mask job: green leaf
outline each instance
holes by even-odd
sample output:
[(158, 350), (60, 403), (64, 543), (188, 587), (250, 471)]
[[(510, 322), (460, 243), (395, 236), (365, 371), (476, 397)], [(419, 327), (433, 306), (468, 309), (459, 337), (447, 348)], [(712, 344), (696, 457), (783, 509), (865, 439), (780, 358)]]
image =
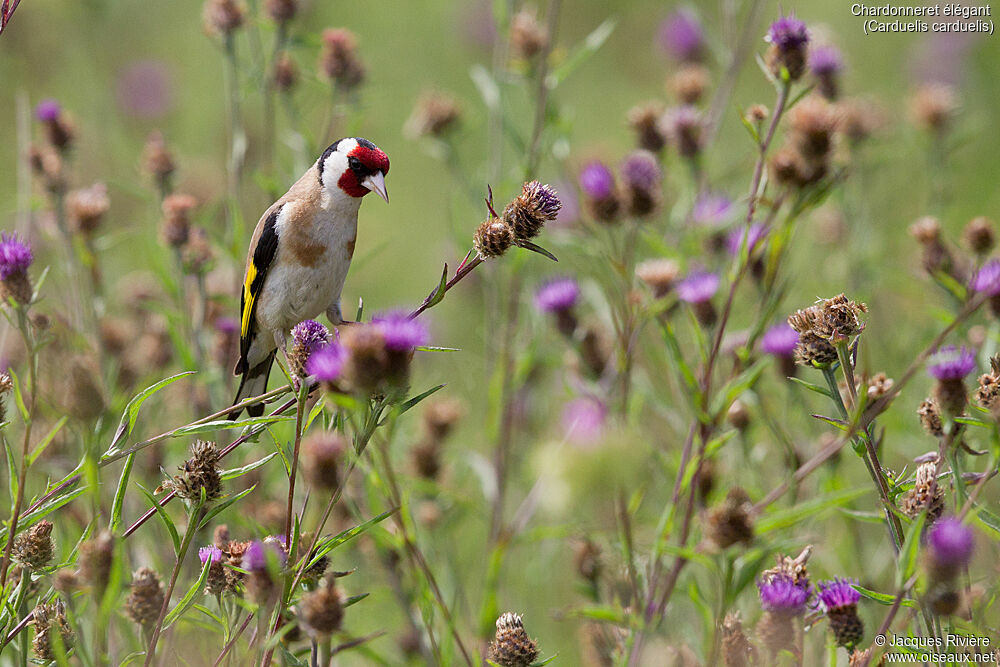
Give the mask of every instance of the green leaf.
[(123, 439), (130, 435), (134, 427), (139, 410), (144, 402), (152, 395), (181, 378), (196, 373), (196, 371), (186, 371), (164, 379), (145, 389), (130, 400), (125, 409), (108, 453), (112, 453)]
[(759, 518), (755, 526), (755, 531), (759, 536), (774, 530), (788, 527), (827, 510), (846, 504), (870, 492), (867, 488), (847, 490), (819, 497), (799, 504), (794, 507), (766, 513)]
[(18, 492), (18, 467), (15, 456), (12, 450), (9, 440), (4, 435), (3, 442), (8, 465), (8, 484), (11, 503), (14, 503)]
[(68, 420), (68, 416), (62, 416), (45, 437), (38, 444), (28, 457), (27, 461), (27, 465), (31, 466), (51, 442)]
[(113, 534), (118, 532), (122, 523), (122, 513), (125, 494), (135, 456), (134, 452), (127, 456), (114, 497), (109, 528)]
[(222, 481), (225, 481), (237, 478), (265, 465), (268, 462), (277, 455), (277, 451), (259, 460), (246, 465), (242, 467), (222, 471), (220, 474)]
[(220, 420), (182, 427), (177, 429), (171, 433), (171, 437), (177, 437), (205, 433), (214, 432), (227, 429), (240, 428), (262, 424), (271, 424), (281, 422), (294, 421), (295, 417), (291, 416), (273, 415), (255, 417), (237, 421), (225, 420)]
[[(22, 516), (19, 525), (19, 531), (23, 528), (29, 527), (41, 519), (84, 494), (89, 490), (84, 487), (82, 487), (69, 494), (56, 498), (51, 503), (42, 506), (33, 511)], [(6, 543), (4, 538), (3, 543)]]
[(763, 371), (771, 362), (770, 358), (766, 357), (759, 360), (725, 385), (712, 402), (711, 414), (718, 415), (727, 410), (738, 397), (753, 386)]
[(21, 383), (19, 378), (13, 369), (8, 369), (8, 373), (11, 377), (13, 381), (13, 386), (15, 401), (24, 423), (28, 423), (30, 420), (30, 416), (23, 399), (23, 395), (21, 389)]
[(491, 110), (495, 110), (499, 109), (501, 96), (499, 87), (490, 73), (484, 66), (477, 64), (470, 67), (470, 76), (478, 91), (486, 107)]
[(573, 51), (547, 78), (546, 84), (550, 89), (554, 89), (600, 49), (614, 31), (617, 21), (613, 19), (607, 19), (591, 32)]
[(957, 417), (953, 419), (958, 423), (973, 426), (992, 428), (995, 426), (995, 422), (978, 419), (971, 417)]
[(793, 376), (788, 378), (791, 381), (804, 387), (809, 390), (822, 395), (828, 398), (833, 398), (827, 388), (811, 383)]
[(199, 529), (202, 529), (208, 525), (213, 518), (241, 499), (246, 496), (256, 488), (256, 484), (236, 495), (216, 505), (204, 516), (199, 525)]
[[(895, 596), (870, 590), (852, 583), (853, 588), (858, 591), (861, 595), (878, 603), (883, 605), (890, 606), (895, 603)], [(901, 606), (915, 608), (919, 607), (914, 600), (903, 597), (900, 602)]]
[(926, 518), (926, 512), (921, 512), (910, 524), (902, 547), (897, 558), (896, 577), (896, 589), (902, 589), (912, 576), (916, 568), (920, 542), (920, 537)]
[(604, 605), (590, 605), (577, 608), (568, 613), (569, 616), (586, 618), (618, 625), (628, 625), (628, 616), (621, 608)]
[(167, 529), (173, 542), (175, 554), (179, 552), (181, 540), (175, 525), (158, 501), (153, 493), (151, 492), (141, 484), (137, 482), (136, 485), (151, 504), (156, 513)]
[(398, 412), (398, 414), (402, 414), (413, 408), (422, 401), (446, 386), (445, 384), (440, 384), (431, 388), (416, 396), (409, 399), (400, 405)]
[(1000, 537), (1000, 517), (978, 504), (976, 504), (974, 510), (977, 518), (986, 526), (992, 529)]
[(558, 653), (551, 656), (540, 661), (535, 662), (530, 665), (530, 667), (541, 667), (550, 663), (558, 657)]
[(371, 593), (364, 593), (348, 597), (345, 601), (343, 605), (345, 608), (354, 604), (368, 597)]
[(197, 595), (203, 588), (207, 579), (212, 562), (211, 557), (204, 562), (200, 576), (193, 586), (188, 590), (184, 596), (172, 610), (168, 612), (163, 622), (163, 629), (169, 628), (190, 607), (194, 604)]
[(382, 513), (352, 528), (346, 530), (318, 544), (314, 555), (307, 566), (308, 567), (313, 565), (338, 546), (361, 534), (390, 516), (395, 513), (398, 509), (393, 509)]
[(445, 262), (440, 280), (438, 284), (427, 297), (425, 301), (425, 309), (429, 309), (439, 303), (445, 298), (448, 279), (448, 266)]

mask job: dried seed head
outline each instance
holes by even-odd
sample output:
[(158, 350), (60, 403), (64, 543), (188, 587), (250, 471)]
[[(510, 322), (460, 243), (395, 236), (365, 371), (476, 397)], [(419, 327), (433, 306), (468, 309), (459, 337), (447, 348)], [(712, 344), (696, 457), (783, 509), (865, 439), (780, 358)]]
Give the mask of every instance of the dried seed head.
[(335, 585), (334, 577), (329, 577), (324, 585), (314, 591), (303, 595), (298, 608), (298, 613), (304, 628), (314, 639), (323, 639), (340, 629), (344, 617), (343, 597)]
[(770, 171), (779, 184), (792, 187), (801, 187), (805, 185), (804, 174), (805, 170), (801, 156), (795, 149), (788, 146), (783, 146), (775, 152), (770, 161)]
[(349, 442), (341, 434), (331, 431), (320, 431), (310, 434), (302, 443), (302, 469), (310, 483), (319, 489), (336, 489), (339, 484), (339, 471), (340, 463), (349, 447)]
[(265, 10), (269, 18), (276, 23), (280, 24), (284, 24), (293, 19), (298, 9), (298, 0), (266, 0), (265, 6)]
[(389, 361), (384, 336), (378, 328), (369, 324), (359, 324), (347, 328), (341, 338), (341, 343), (349, 352), (344, 369), (344, 376), (353, 389), (361, 393), (370, 394), (377, 392), (383, 385), (389, 374)]
[(100, 372), (94, 360), (88, 357), (76, 356), (69, 360), (66, 370), (66, 376), (63, 383), (63, 402), (70, 415), (82, 421), (90, 421), (103, 414), (105, 407), (105, 401), (100, 384)]
[(521, 194), (506, 206), (502, 214), (502, 220), (513, 231), (516, 241), (529, 240), (537, 235), (547, 221), (555, 220), (562, 205), (555, 190), (549, 186), (542, 184), (538, 181), (531, 181), (523, 184)]
[(662, 171), (656, 158), (651, 152), (643, 150), (636, 150), (628, 156), (622, 164), (621, 171), (626, 206), (629, 214), (634, 217), (641, 218), (650, 216), (659, 208), (662, 198)]
[(34, 627), (35, 635), (32, 644), (33, 652), (38, 659), (47, 662), (57, 659), (58, 654), (54, 649), (52, 643), (56, 632), (62, 642), (62, 654), (66, 655), (72, 647), (75, 635), (68, 622), (65, 611), (65, 606), (61, 600), (51, 604), (39, 604), (33, 610), (31, 623)]
[(464, 413), (463, 405), (459, 401), (451, 399), (441, 399), (428, 402), (422, 413), (422, 422), (428, 438), (438, 441), (444, 441), (450, 434), (455, 425)]
[(814, 326), (813, 332), (822, 337), (829, 338), (834, 335), (845, 336), (853, 336), (861, 333), (864, 327), (861, 316), (869, 311), (866, 304), (848, 299), (843, 293), (833, 298), (824, 300), (821, 305), (822, 321)]
[(675, 285), (680, 274), (680, 266), (676, 261), (669, 259), (657, 259), (640, 263), (636, 269), (636, 276), (651, 289), (655, 298), (662, 298), (671, 292)]
[(538, 21), (533, 10), (523, 9), (516, 14), (511, 21), (510, 30), (510, 42), (512, 54), (517, 58), (530, 61), (547, 47), (549, 39), (548, 31)]
[(243, 557), (252, 543), (249, 541), (230, 541), (226, 547), (222, 549), (229, 567), (225, 568), (226, 584), (226, 590), (231, 593), (240, 593), (246, 575), (234, 568), (243, 568)]
[(529, 637), (522, 624), (521, 616), (507, 611), (499, 617), (496, 623), (496, 632), (494, 640), (490, 645), (490, 654), (492, 659), (503, 667), (527, 667), (537, 659), (538, 651), (536, 642)]
[(206, 29), (212, 34), (228, 35), (241, 27), (245, 19), (245, 8), (236, 0), (207, 0), (204, 9), (204, 20)]
[(923, 129), (937, 133), (941, 133), (947, 130), (954, 115), (958, 108), (958, 98), (954, 89), (948, 85), (937, 83), (928, 83), (922, 85), (914, 92), (909, 101), (910, 114), (914, 124)]
[(878, 659), (873, 661), (874, 647), (870, 647), (862, 651), (856, 648), (849, 654), (849, 667), (860, 667), (864, 666), (877, 667), (882, 667), (886, 662), (885, 654)]
[(428, 92), (421, 95), (417, 102), (405, 127), (407, 133), (412, 136), (421, 136), (442, 137), (458, 127), (461, 120), (461, 109), (457, 101), (449, 95), (435, 92)]
[(764, 571), (761, 576), (762, 582), (769, 583), (782, 578), (790, 579), (795, 585), (806, 590), (810, 589), (810, 583), (807, 565), (813, 549), (812, 545), (807, 545), (795, 558), (785, 555), (778, 555), (776, 558), (777, 566)]
[(671, 78), (669, 84), (670, 88), (682, 105), (696, 105), (702, 98), (709, 82), (709, 72), (704, 66), (697, 64), (688, 64), (681, 67)]
[(664, 111), (663, 105), (658, 102), (650, 102), (632, 108), (628, 113), (627, 120), (637, 137), (637, 147), (657, 154), (661, 152), (667, 141), (662, 122)]
[(992, 250), (996, 242), (995, 228), (992, 220), (981, 216), (971, 219), (963, 231), (963, 238), (970, 249), (975, 253), (979, 255), (986, 255)]
[(93, 538), (82, 542), (80, 546), (77, 562), (82, 581), (91, 588), (98, 600), (102, 597), (107, 586), (113, 561), (113, 553), (114, 547), (112, 535), (105, 531)]
[(282, 51), (275, 61), (273, 75), (273, 82), (276, 89), (280, 92), (287, 93), (293, 89), (298, 80), (298, 69), (294, 61), (288, 52)]
[(836, 361), (838, 357), (836, 349), (828, 340), (821, 338), (810, 331), (800, 334), (798, 343), (794, 352), (795, 362), (799, 365), (820, 368), (826, 367)]
[(894, 380), (888, 377), (884, 372), (880, 372), (869, 379), (867, 387), (867, 396), (870, 401), (876, 400), (886, 395), (894, 387)]
[(941, 482), (935, 483), (935, 477), (937, 470), (937, 458), (933, 460), (924, 462), (916, 469), (914, 486), (901, 497), (899, 505), (902, 512), (912, 519), (926, 509), (927, 513), (926, 525), (931, 525), (942, 515), (945, 504), (945, 491)]
[(515, 240), (515, 233), (508, 224), (499, 218), (491, 217), (480, 224), (473, 237), (473, 245), (479, 257), (483, 259), (502, 256), (513, 244)]
[(796, 626), (794, 615), (779, 613), (768, 611), (759, 620), (755, 629), (757, 638), (761, 645), (767, 653), (771, 662), (767, 662), (763, 664), (778, 664), (776, 658), (782, 651), (789, 651), (797, 656), (796, 639), (798, 630)]
[(942, 437), (944, 433), (943, 423), (940, 410), (936, 401), (932, 398), (926, 398), (920, 405), (917, 411), (921, 425), (928, 434), (937, 437)]
[(349, 91), (358, 87), (364, 80), (366, 72), (364, 67), (357, 54), (357, 41), (353, 33), (345, 29), (330, 28), (325, 30), (322, 35), (323, 44), (320, 56), (319, 65), (322, 74), (332, 81), (337, 87), (345, 91)]
[(185, 194), (173, 194), (163, 198), (162, 209), (164, 216), (161, 225), (161, 237), (168, 246), (179, 248), (185, 245), (189, 238), (191, 223), (191, 212), (197, 204), (197, 200), (193, 196)]
[(756, 663), (755, 649), (745, 633), (740, 616), (738, 612), (729, 612), (722, 623), (722, 648), (723, 666), (728, 667), (750, 667)]
[(825, 159), (832, 146), (834, 134), (840, 124), (840, 115), (838, 109), (819, 96), (809, 96), (796, 105), (789, 113), (789, 122), (791, 130), (790, 139), (792, 144), (806, 160), (811, 161)]
[(71, 569), (65, 568), (56, 572), (53, 578), (52, 583), (54, 590), (64, 595), (69, 595), (80, 590), (80, 581), (77, 573)]
[(169, 150), (162, 133), (154, 130), (147, 138), (142, 155), (142, 161), (145, 172), (151, 176), (163, 194), (169, 191), (169, 180), (176, 168), (173, 156)]
[(699, 155), (702, 147), (703, 121), (701, 114), (696, 108), (690, 105), (684, 105), (667, 111), (663, 120), (668, 137), (675, 147), (681, 157), (692, 159)]
[(111, 205), (107, 192), (107, 187), (102, 183), (96, 183), (89, 187), (72, 191), (68, 194), (66, 204), (72, 225), (74, 229), (84, 235), (91, 235), (98, 229), (102, 220)]
[(29, 162), (34, 172), (41, 180), (45, 188), (49, 193), (58, 194), (66, 191), (66, 182), (64, 170), (64, 162), (58, 151), (49, 145), (39, 148), (32, 146), (29, 152)]
[(222, 489), (220, 472), (218, 467), (219, 451), (213, 442), (197, 440), (191, 447), (191, 456), (179, 469), (182, 473), (164, 483), (164, 487), (172, 490), (180, 497), (193, 503), (199, 500), (204, 490), (206, 501), (216, 500), (221, 494)]
[(48, 564), (53, 556), (53, 544), (51, 536), (53, 524), (45, 519), (31, 526), (26, 532), (17, 535), (12, 546), (12, 555), (14, 559), (32, 570), (37, 570)]
[(705, 520), (705, 534), (708, 540), (718, 549), (724, 549), (737, 543), (749, 544), (753, 540), (754, 534), (752, 510), (752, 505), (748, 496), (742, 488), (734, 487), (728, 493), (724, 502), (708, 511)]
[(438, 440), (425, 439), (413, 446), (410, 452), (410, 457), (416, 474), (425, 479), (436, 480), (442, 467), (441, 460), (442, 443)]
[(979, 385), (975, 393), (975, 399), (979, 405), (995, 414), (1000, 408), (1000, 379), (995, 371), (988, 374), (984, 374), (979, 377)]
[(136, 623), (144, 627), (150, 627), (157, 619), (164, 602), (165, 592), (159, 576), (153, 569), (142, 567), (133, 574), (130, 592), (125, 603), (125, 612)]
[(215, 258), (215, 252), (205, 230), (199, 227), (192, 227), (189, 233), (188, 238), (181, 251), (181, 257), (184, 270), (189, 274), (194, 275), (204, 274), (211, 268)]
[(939, 220), (931, 216), (924, 216), (915, 221), (909, 228), (909, 232), (916, 240), (922, 244), (934, 243), (940, 241), (941, 233)]
[(750, 424), (750, 413), (745, 404), (739, 400), (735, 400), (730, 407), (727, 413), (727, 422), (735, 428), (741, 431), (745, 430)]
[(858, 144), (885, 127), (886, 122), (884, 110), (873, 102), (866, 100), (849, 99), (838, 103), (841, 114), (841, 128), (844, 134), (852, 144)]

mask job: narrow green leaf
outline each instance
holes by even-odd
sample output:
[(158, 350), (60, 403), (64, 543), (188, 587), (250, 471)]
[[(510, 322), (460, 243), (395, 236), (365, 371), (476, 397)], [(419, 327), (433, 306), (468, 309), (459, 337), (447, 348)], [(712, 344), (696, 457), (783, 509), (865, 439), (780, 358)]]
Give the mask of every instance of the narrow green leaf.
[(600, 49), (614, 31), (617, 22), (613, 19), (607, 19), (593, 30), (570, 54), (563, 63), (554, 69), (547, 79), (547, 84), (550, 89), (554, 89)]
[(118, 532), (122, 523), (122, 513), (125, 495), (126, 490), (135, 457), (135, 453), (127, 455), (122, 471), (113, 501), (109, 529), (114, 534)]
[(475, 85), (485, 105), (488, 109), (495, 110), (499, 108), (500, 104), (500, 89), (496, 82), (488, 70), (484, 66), (477, 64), (470, 67), (470, 77)]
[(345, 608), (354, 604), (368, 597), (371, 593), (364, 593), (348, 597), (345, 601), (343, 605)]
[(307, 567), (313, 565), (337, 547), (342, 544), (365, 532), (369, 529), (395, 513), (398, 509), (393, 509), (382, 513), (352, 528), (346, 530), (320, 543), (317, 547), (314, 555), (310, 561)]
[(755, 384), (763, 371), (771, 362), (770, 357), (763, 357), (725, 385), (713, 401), (710, 412), (714, 415), (719, 415), (728, 409), (736, 399)]
[(542, 667), (550, 663), (556, 659), (559, 654), (557, 653), (551, 656), (540, 661), (537, 661), (531, 664), (530, 667)]
[(9, 441), (6, 437), (2, 438), (8, 465), (8, 482), (10, 498), (12, 505), (15, 501), (18, 490), (18, 468), (16, 460)]
[(205, 585), (213, 559), (207, 559), (204, 564), (199, 578), (178, 603), (164, 618), (163, 627), (164, 629), (168, 628), (178, 619), (194, 604), (196, 597)]
[(175, 554), (179, 552), (181, 540), (175, 525), (166, 512), (160, 505), (154, 494), (137, 481), (136, 485), (151, 504), (156, 513), (168, 531), (173, 542)]
[(196, 373), (196, 371), (186, 371), (162, 380), (148, 387), (132, 398), (126, 406), (119, 425), (108, 451), (113, 452), (121, 441), (129, 435), (134, 427), (140, 407), (149, 397), (182, 377)]
[[(883, 605), (890, 606), (895, 603), (895, 596), (870, 590), (852, 583), (853, 588), (858, 591), (861, 595), (878, 603)], [(901, 606), (913, 608), (917, 608), (916, 601), (903, 597), (900, 602)]]
[[(69, 494), (58, 497), (48, 504), (42, 506), (33, 511), (22, 516), (18, 526), (19, 531), (29, 527), (46, 516), (79, 497), (88, 491), (84, 486)], [(6, 540), (6, 534), (4, 534), (4, 539), (0, 540), (0, 544), (5, 544)]]
[(766, 513), (759, 518), (755, 526), (755, 532), (759, 535), (778, 529), (789, 527), (815, 515), (848, 503), (870, 492), (866, 487), (859, 489), (851, 489), (819, 497), (799, 504), (791, 508)]
[(431, 388), (416, 396), (409, 399), (399, 406), (399, 414), (403, 414), (414, 407), (426, 398), (430, 396), (446, 386), (445, 384), (440, 384)]
[(242, 467), (221, 471), (220, 476), (223, 481), (234, 479), (246, 474), (264, 465), (277, 455), (277, 452), (270, 454), (259, 460), (246, 465)]
[(45, 437), (38, 444), (28, 457), (28, 466), (32, 465), (35, 461), (44, 451), (68, 420), (68, 416), (62, 416)]
[(181, 427), (171, 433), (171, 437), (177, 437), (205, 433), (214, 432), (227, 429), (240, 428), (262, 424), (270, 424), (295, 420), (294, 416), (270, 415), (235, 421), (227, 420), (220, 420), (194, 425)]
[(827, 388), (811, 383), (793, 376), (788, 378), (791, 381), (809, 390), (824, 396), (828, 398), (832, 398)]
[(905, 583), (910, 580), (916, 568), (920, 542), (920, 538), (926, 518), (926, 512), (921, 512), (910, 524), (902, 547), (897, 558), (896, 577), (896, 589), (902, 589)]
[(448, 265), (444, 264), (443, 270), (438, 284), (427, 297), (425, 301), (426, 308), (430, 308), (436, 305), (442, 301), (446, 294), (446, 290), (448, 279)]
[(13, 369), (8, 369), (8, 373), (13, 381), (13, 388), (16, 404), (23, 420), (25, 424), (30, 420), (30, 416), (23, 399), (20, 379)]
[(214, 517), (218, 515), (229, 507), (243, 498), (253, 491), (257, 487), (254, 485), (236, 495), (212, 507), (199, 524), (199, 529), (206, 527)]

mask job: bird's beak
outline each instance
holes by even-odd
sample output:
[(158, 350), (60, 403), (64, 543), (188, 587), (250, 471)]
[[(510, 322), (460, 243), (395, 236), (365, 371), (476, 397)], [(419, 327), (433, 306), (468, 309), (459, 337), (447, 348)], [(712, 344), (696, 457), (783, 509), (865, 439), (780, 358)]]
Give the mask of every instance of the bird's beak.
[(389, 201), (385, 184), (385, 177), (383, 171), (376, 171), (375, 173), (366, 177), (361, 181), (361, 185), (371, 191), (376, 193), (388, 203)]

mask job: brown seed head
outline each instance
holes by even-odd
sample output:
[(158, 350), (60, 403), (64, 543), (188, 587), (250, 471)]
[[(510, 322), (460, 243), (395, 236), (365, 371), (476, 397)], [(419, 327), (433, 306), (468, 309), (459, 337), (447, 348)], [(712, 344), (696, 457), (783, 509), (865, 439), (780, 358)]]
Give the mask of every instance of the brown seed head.
[(979, 255), (984, 255), (989, 253), (995, 245), (996, 241), (995, 228), (993, 222), (988, 218), (980, 216), (970, 220), (963, 231), (963, 238), (970, 249), (975, 253)]
[(31, 623), (34, 627), (35, 635), (32, 644), (34, 654), (38, 659), (47, 663), (56, 659), (58, 655), (53, 646), (53, 640), (57, 632), (62, 644), (62, 653), (65, 657), (71, 648), (75, 635), (68, 622), (65, 611), (65, 606), (61, 600), (51, 604), (39, 604), (33, 610)]
[(90, 421), (103, 414), (105, 407), (105, 400), (100, 384), (100, 372), (92, 358), (81, 356), (76, 356), (68, 361), (62, 386), (63, 390), (63, 403), (70, 415), (82, 421)]
[(942, 437), (944, 433), (943, 423), (940, 410), (936, 401), (932, 398), (926, 398), (920, 405), (917, 411), (921, 425), (928, 434), (937, 437)]
[(978, 382), (979, 384), (975, 394), (975, 399), (979, 405), (995, 414), (1000, 407), (1000, 378), (994, 373), (980, 375)]
[(344, 436), (336, 432), (330, 431), (320, 431), (310, 434), (302, 443), (302, 469), (310, 483), (319, 489), (335, 490), (339, 484), (339, 471), (340, 463), (349, 447), (349, 443)]
[(245, 8), (236, 0), (208, 0), (204, 6), (204, 18), (205, 28), (211, 33), (221, 35), (229, 35), (243, 25), (245, 18)]
[(406, 132), (412, 136), (421, 136), (442, 137), (458, 127), (461, 120), (461, 108), (455, 98), (446, 94), (435, 92), (428, 92), (421, 95), (416, 104), (406, 124)]
[(66, 188), (66, 181), (64, 171), (64, 162), (58, 151), (49, 145), (39, 148), (32, 146), (29, 152), (29, 161), (35, 174), (40, 178), (47, 191), (55, 194), (65, 192)]
[(464, 413), (464, 408), (461, 402), (453, 399), (441, 399), (428, 402), (422, 413), (423, 426), (428, 437), (437, 441), (443, 441), (449, 436), (455, 425)]
[(266, 0), (265, 6), (265, 10), (269, 18), (276, 23), (283, 24), (293, 19), (298, 9), (298, 0)]
[(173, 194), (163, 198), (162, 209), (164, 216), (161, 226), (161, 236), (166, 244), (175, 248), (180, 248), (188, 241), (191, 224), (191, 212), (197, 204), (197, 200), (193, 196), (185, 194)]
[(718, 549), (724, 549), (737, 543), (749, 544), (753, 540), (754, 534), (752, 510), (752, 504), (747, 494), (742, 488), (734, 487), (728, 493), (724, 502), (708, 511), (705, 518), (705, 533), (708, 540)]
[(602, 571), (601, 550), (598, 544), (589, 538), (584, 537), (576, 541), (574, 545), (574, 562), (576, 571), (579, 576), (586, 581), (596, 585)]
[(807, 545), (795, 558), (785, 555), (778, 555), (776, 559), (777, 563), (776, 567), (765, 570), (761, 575), (761, 580), (766, 583), (770, 583), (776, 578), (790, 578), (797, 585), (806, 587), (809, 583), (807, 564), (813, 549), (812, 545)]
[(869, 379), (867, 389), (867, 396), (870, 401), (876, 400), (886, 395), (894, 387), (894, 380), (888, 377), (884, 372), (880, 372)]
[(490, 217), (481, 224), (476, 231), (473, 238), (474, 247), (479, 257), (483, 259), (502, 256), (514, 243), (515, 235), (511, 227), (500, 218)]
[(490, 654), (493, 661), (504, 667), (527, 667), (534, 662), (538, 654), (537, 643), (529, 637), (524, 628), (520, 615), (509, 612), (506, 612), (499, 617), (496, 623), (496, 632), (494, 640), (490, 645)]
[(74, 190), (68, 194), (66, 203), (72, 225), (75, 230), (85, 235), (91, 235), (96, 231), (109, 208), (110, 202), (107, 192), (107, 187), (102, 183), (96, 183), (90, 187)]
[(755, 649), (745, 633), (740, 616), (738, 612), (729, 612), (722, 623), (722, 650), (723, 666), (728, 667), (750, 667), (756, 663)]
[(909, 101), (911, 119), (918, 127), (932, 132), (939, 133), (946, 131), (958, 108), (958, 98), (954, 89), (948, 85), (937, 83), (928, 83), (920, 86), (912, 95)]
[(663, 124), (664, 106), (658, 102), (649, 102), (632, 108), (628, 113), (627, 120), (637, 137), (637, 147), (654, 153), (659, 154), (666, 144), (667, 140)]
[(348, 30), (340, 28), (331, 28), (324, 30), (322, 36), (323, 45), (320, 56), (319, 65), (322, 74), (332, 81), (341, 89), (348, 91), (355, 89), (363, 82), (366, 74), (365, 69), (357, 54), (357, 41), (353, 33)]
[(90, 587), (98, 600), (102, 597), (107, 586), (113, 559), (114, 544), (111, 534), (105, 531), (93, 538), (81, 543), (77, 561), (81, 580)]
[(942, 515), (945, 504), (945, 494), (943, 486), (939, 481), (935, 484), (935, 477), (937, 470), (937, 459), (923, 463), (918, 467), (915, 476), (914, 486), (901, 497), (899, 505), (901, 511), (909, 517), (914, 518), (926, 509), (927, 513), (926, 527), (928, 527)]
[(165, 595), (163, 586), (158, 574), (150, 568), (142, 567), (133, 574), (130, 592), (125, 603), (125, 610), (128, 616), (136, 623), (144, 627), (151, 626), (157, 619), (163, 604)]
[(502, 221), (513, 231), (516, 241), (528, 240), (538, 235), (546, 222), (555, 220), (562, 205), (554, 189), (537, 181), (531, 181), (523, 184), (521, 194), (507, 205), (502, 214)]
[(32, 570), (37, 570), (45, 566), (53, 559), (53, 544), (51, 536), (53, 524), (45, 520), (41, 520), (26, 531), (16, 536), (12, 548), (12, 555), (14, 559)]
[(298, 69), (294, 61), (288, 52), (284, 51), (277, 57), (274, 65), (273, 80), (275, 88), (280, 92), (285, 93), (291, 91), (294, 87), (298, 80)]
[(180, 497), (193, 503), (199, 500), (204, 489), (206, 501), (216, 500), (221, 494), (222, 489), (220, 472), (218, 467), (219, 451), (215, 443), (207, 441), (198, 440), (191, 446), (191, 456), (184, 464), (179, 467), (181, 474), (164, 483), (164, 487), (172, 490)]
[(843, 293), (832, 298), (822, 301), (821, 306), (822, 321), (817, 323), (813, 328), (813, 332), (822, 337), (827, 338), (831, 337), (835, 334), (842, 336), (853, 336), (858, 334), (865, 328), (860, 316), (868, 312), (866, 304), (848, 299)]
[(869, 100), (850, 99), (837, 103), (841, 120), (840, 127), (844, 134), (852, 144), (858, 144), (883, 129), (886, 124), (885, 112), (881, 107)]
[(808, 160), (824, 159), (832, 147), (833, 136), (840, 123), (840, 115), (837, 108), (819, 96), (809, 96), (794, 106), (789, 113), (789, 122), (791, 130), (791, 144)]
[(160, 131), (154, 131), (147, 137), (142, 156), (142, 160), (144, 171), (151, 176), (162, 192), (166, 193), (169, 189), (169, 180), (176, 168), (173, 156), (169, 150), (163, 135)]
[(340, 629), (344, 617), (343, 597), (335, 585), (334, 577), (329, 577), (324, 585), (312, 592), (304, 594), (299, 605), (299, 616), (305, 630), (314, 638), (323, 639)]
[(636, 276), (651, 289), (655, 298), (662, 298), (671, 292), (680, 274), (680, 266), (676, 261), (669, 259), (657, 259), (645, 261), (639, 264), (636, 269)]
[(206, 231), (200, 227), (192, 227), (189, 233), (187, 241), (181, 249), (182, 262), (186, 272), (193, 275), (205, 274), (212, 266), (215, 259), (215, 252)]
[(549, 36), (547, 31), (538, 21), (533, 10), (523, 9), (511, 19), (510, 32), (510, 39), (511, 51), (514, 57), (525, 60), (531, 60), (548, 46)]
[(697, 104), (702, 98), (709, 82), (709, 72), (704, 66), (693, 63), (684, 65), (670, 78), (669, 87), (680, 103), (687, 105)]

